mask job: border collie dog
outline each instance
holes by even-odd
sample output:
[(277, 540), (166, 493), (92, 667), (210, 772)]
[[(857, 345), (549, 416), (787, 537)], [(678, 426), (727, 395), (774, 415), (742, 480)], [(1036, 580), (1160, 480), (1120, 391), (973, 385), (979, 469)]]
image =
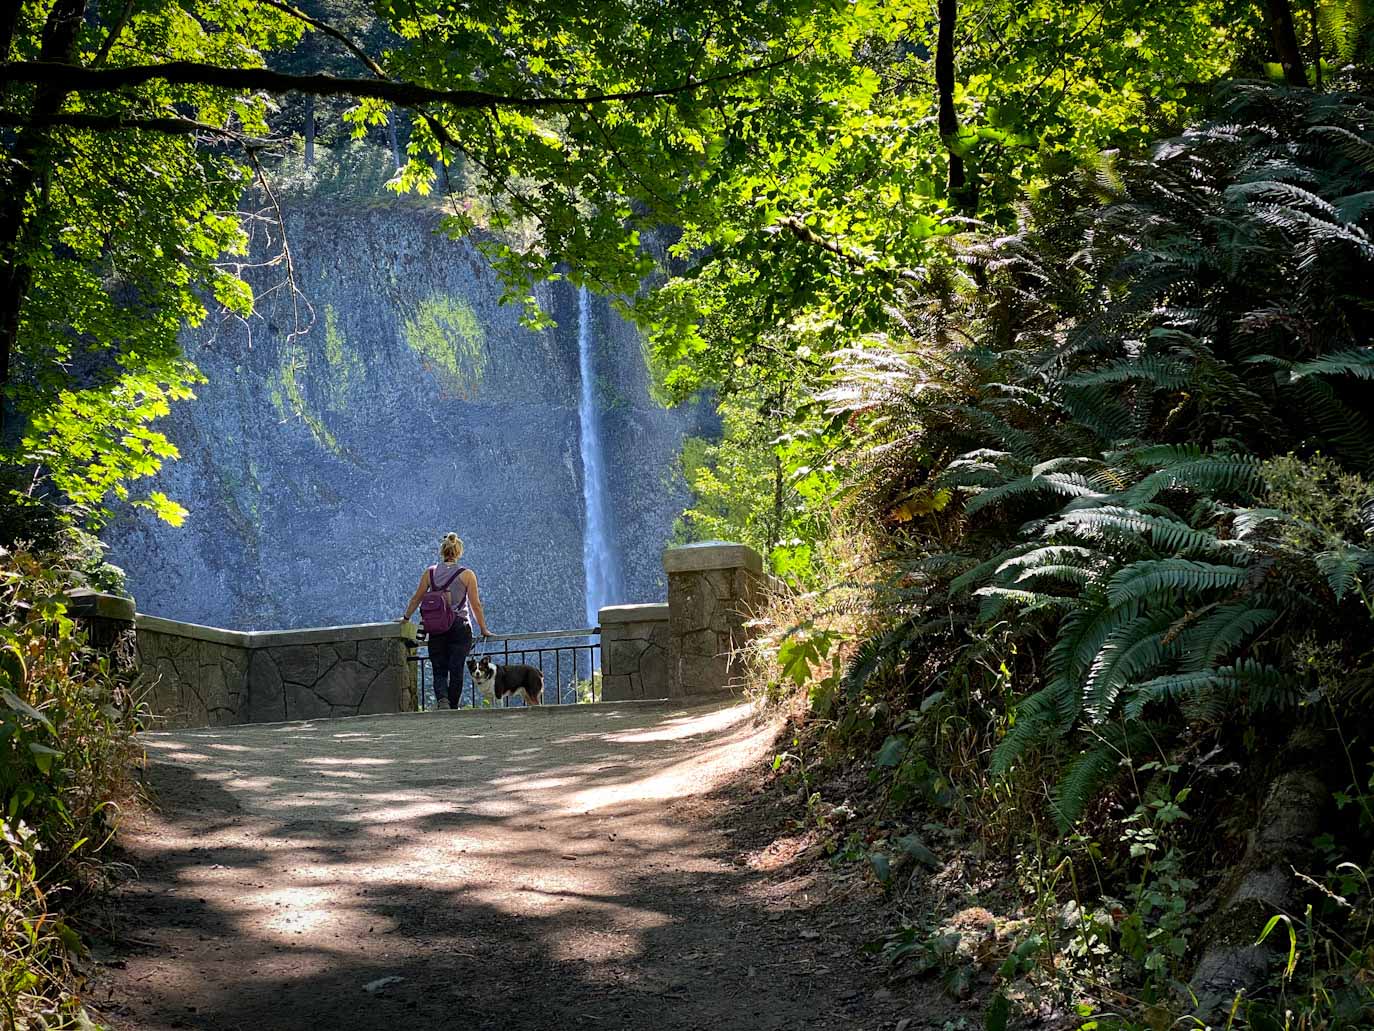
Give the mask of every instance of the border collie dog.
[(522, 691), (528, 705), (541, 705), (543, 690), (543, 674), (538, 668), (524, 664), (496, 665), (486, 655), (479, 659), (469, 658), (466, 665), (474, 685), (486, 700), (493, 703), (499, 702), (507, 695)]

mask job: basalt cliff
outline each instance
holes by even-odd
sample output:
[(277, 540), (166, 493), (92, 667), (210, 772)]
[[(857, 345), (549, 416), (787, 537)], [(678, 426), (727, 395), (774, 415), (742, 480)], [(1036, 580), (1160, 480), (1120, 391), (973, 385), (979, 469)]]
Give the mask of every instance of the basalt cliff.
[[(253, 271), (258, 315), (248, 321), (214, 318), (184, 334), (184, 348), (209, 379), (162, 424), (182, 455), (161, 473), (159, 486), (191, 511), (183, 527), (172, 527), (135, 511), (122, 512), (106, 532), (111, 561), (123, 568), (142, 612), (233, 629), (276, 629), (396, 618), (445, 531), (455, 530), (467, 544), (464, 562), (477, 570), (491, 629), (499, 633), (581, 626), (586, 616), (584, 445), (579, 409), (585, 367), (598, 437), (606, 546), (618, 565), (612, 601), (655, 601), (664, 597), (660, 552), (687, 497), (677, 459), (684, 434), (712, 432), (704, 406), (666, 410), (653, 401), (641, 337), (599, 297), (584, 299), (565, 281), (543, 285), (536, 296), (558, 325), (538, 333), (521, 326), (519, 307), (500, 304), (502, 287), (475, 248), (439, 233), (439, 211), (424, 206), (335, 196), (289, 202), (284, 222), (298, 293), (286, 289), (282, 263)], [(276, 227), (257, 227), (251, 262), (266, 262), (282, 253)], [(587, 357), (579, 363), (579, 316)]]

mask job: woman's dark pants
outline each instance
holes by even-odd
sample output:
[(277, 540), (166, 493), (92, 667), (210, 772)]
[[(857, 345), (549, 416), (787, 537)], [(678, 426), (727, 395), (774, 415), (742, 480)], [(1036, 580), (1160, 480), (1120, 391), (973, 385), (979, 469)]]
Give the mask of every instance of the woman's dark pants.
[(441, 705), (446, 696), (450, 708), (455, 709), (459, 707), (463, 682), (464, 664), (473, 643), (472, 628), (467, 622), (459, 620), (446, 633), (429, 635), (428, 649), (434, 676), (434, 688), (437, 704)]

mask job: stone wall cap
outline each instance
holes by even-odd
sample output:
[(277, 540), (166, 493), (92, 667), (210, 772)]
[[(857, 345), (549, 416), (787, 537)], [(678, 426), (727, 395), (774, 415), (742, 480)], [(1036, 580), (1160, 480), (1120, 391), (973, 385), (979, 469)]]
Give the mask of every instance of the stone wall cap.
[(743, 544), (721, 541), (707, 541), (669, 548), (663, 554), (663, 565), (665, 572), (672, 573), (741, 568), (756, 573), (763, 573), (762, 557), (753, 549)]
[(256, 631), (247, 635), (251, 640), (250, 647), (273, 647), (306, 644), (324, 644), (340, 641), (353, 641), (379, 639), (392, 639), (415, 640), (417, 631), (415, 623), (393, 620), (392, 621), (363, 624), (276, 631)]
[(250, 647), (249, 640), (251, 635), (247, 633), (168, 619), (139, 612), (134, 619), (138, 631), (157, 633), (239, 647)]
[(415, 640), (417, 630), (414, 624), (397, 620), (375, 623), (276, 631), (236, 631), (173, 620), (139, 613), (136, 618), (137, 628), (142, 631), (165, 634), (244, 648), (258, 648), (380, 639)]
[(665, 603), (649, 603), (647, 604), (626, 604), (603, 607), (599, 610), (598, 618), (601, 625), (640, 622), (666, 621), (669, 617), (669, 606)]
[(73, 613), (86, 617), (96, 617), (127, 621), (133, 621), (135, 617), (135, 600), (129, 596), (112, 594), (89, 589), (78, 589), (67, 592), (69, 606)]

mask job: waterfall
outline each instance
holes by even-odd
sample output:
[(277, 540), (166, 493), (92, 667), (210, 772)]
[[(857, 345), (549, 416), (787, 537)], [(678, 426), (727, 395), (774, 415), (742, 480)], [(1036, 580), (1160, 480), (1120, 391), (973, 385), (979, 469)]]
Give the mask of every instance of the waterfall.
[(608, 532), (605, 506), (605, 479), (601, 438), (595, 403), (595, 379), (592, 356), (590, 301), (587, 289), (581, 286), (578, 295), (578, 335), (580, 386), (579, 418), (585, 518), (583, 557), (586, 591), (585, 601), (587, 626), (596, 626), (600, 607), (617, 601), (618, 580)]

